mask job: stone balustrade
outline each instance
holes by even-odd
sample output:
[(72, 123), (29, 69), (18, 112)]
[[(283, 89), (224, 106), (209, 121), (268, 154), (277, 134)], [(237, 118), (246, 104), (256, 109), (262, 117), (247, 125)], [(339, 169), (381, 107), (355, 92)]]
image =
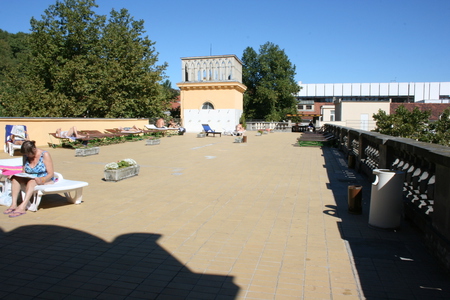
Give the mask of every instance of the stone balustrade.
[(247, 121), (246, 124), (246, 130), (249, 131), (267, 130), (268, 129), (278, 131), (290, 131), (291, 127), (289, 123), (287, 122), (275, 122), (255, 121)]
[(373, 182), (373, 169), (383, 169), (402, 170), (405, 175), (403, 190), (406, 217), (414, 223), (423, 232), (426, 243), (441, 262), (450, 270), (450, 147), (420, 142), (414, 140), (389, 136), (373, 132), (364, 131), (336, 125), (324, 124), (324, 131), (331, 133), (338, 139), (338, 148), (347, 155), (355, 156), (355, 169), (359, 172), (365, 174)]

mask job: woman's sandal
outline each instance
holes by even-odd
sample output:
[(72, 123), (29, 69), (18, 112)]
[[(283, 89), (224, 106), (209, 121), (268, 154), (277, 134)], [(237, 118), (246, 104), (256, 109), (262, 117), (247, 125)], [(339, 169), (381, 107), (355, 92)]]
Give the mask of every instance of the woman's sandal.
[(13, 218), (21, 216), (27, 213), (25, 212), (13, 211), (15, 212), (13, 212), (10, 214), (9, 215), (10, 218)]
[(15, 210), (16, 209), (9, 208), (7, 209), (2, 213), (5, 214), (10, 214), (14, 212)]

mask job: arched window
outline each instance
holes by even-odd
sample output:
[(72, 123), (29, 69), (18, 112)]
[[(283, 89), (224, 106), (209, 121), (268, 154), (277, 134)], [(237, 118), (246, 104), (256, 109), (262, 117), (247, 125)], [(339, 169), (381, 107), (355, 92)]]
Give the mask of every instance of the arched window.
[(209, 102), (205, 102), (204, 104), (203, 102), (202, 109), (214, 109), (214, 108), (213, 104)]
[(189, 81), (189, 68), (187, 64), (185, 66), (185, 81)]

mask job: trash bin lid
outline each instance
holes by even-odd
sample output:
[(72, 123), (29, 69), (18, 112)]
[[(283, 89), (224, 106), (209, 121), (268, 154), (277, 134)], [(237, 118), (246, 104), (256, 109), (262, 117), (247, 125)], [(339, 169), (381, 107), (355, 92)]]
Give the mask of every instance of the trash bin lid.
[(401, 174), (405, 172), (397, 170), (383, 169), (374, 169), (373, 172), (373, 174), (381, 174), (386, 173), (390, 174), (392, 173)]

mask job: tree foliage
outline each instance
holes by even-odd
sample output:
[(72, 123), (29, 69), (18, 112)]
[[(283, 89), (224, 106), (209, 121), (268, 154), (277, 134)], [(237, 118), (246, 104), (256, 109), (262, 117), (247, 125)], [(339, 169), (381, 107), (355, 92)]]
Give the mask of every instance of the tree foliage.
[[(0, 100), (2, 100), (2, 94), (8, 90), (12, 91), (6, 83), (7, 78), (12, 74), (20, 73), (21, 66), (27, 64), (27, 55), (29, 54), (27, 41), (29, 34), (24, 33), (20, 32), (16, 34), (12, 34), (2, 30), (0, 30)], [(2, 101), (0, 101), (0, 116), (6, 115), (3, 106)]]
[(111, 11), (109, 17), (98, 15), (92, 9), (97, 7), (94, 0), (65, 0), (49, 6), (40, 20), (31, 19), (31, 32), (29, 40), (30, 59), (20, 72), (11, 73), (7, 81), (8, 89), (2, 100), (6, 112), (9, 116), (88, 117), (147, 117), (159, 114), (167, 109), (169, 100), (162, 96), (160, 83), (167, 64), (156, 65), (158, 56), (152, 41), (145, 35), (143, 21), (135, 21), (125, 9)]
[[(172, 103), (177, 101), (180, 94), (179, 90), (174, 89), (172, 88), (170, 80), (166, 79), (161, 85), (162, 89), (162, 94), (165, 100), (166, 99), (167, 99)], [(176, 118), (180, 118), (181, 116), (180, 105), (176, 108), (172, 108), (172, 105), (170, 108), (170, 113), (171, 117)]]
[(285, 52), (273, 43), (268, 42), (261, 46), (258, 54), (253, 48), (249, 47), (245, 49), (242, 57), (243, 67), (243, 82), (247, 87), (244, 97), (244, 112), (247, 118), (254, 119), (264, 119), (268, 121), (279, 121), (285, 118), (286, 114), (295, 114), (297, 111), (297, 103), (295, 95), (300, 89), (294, 78), (295, 74), (295, 66), (291, 64)]
[(427, 140), (423, 140), (426, 141), (443, 145), (448, 146), (450, 146), (450, 109), (446, 109), (441, 115), (438, 121), (434, 122), (435, 123), (430, 124), (430, 132), (427, 136)]
[(21, 32), (14, 34), (9, 33), (0, 29), (0, 84), (4, 84), (6, 76), (12, 69), (17, 68), (20, 64), (25, 62), (26, 56), (28, 52), (28, 46), (27, 42), (28, 34)]
[(380, 133), (397, 137), (403, 137), (425, 142), (436, 143), (448, 146), (450, 145), (450, 110), (446, 109), (443, 113), (438, 121), (430, 123), (429, 118), (432, 112), (428, 111), (420, 111), (420, 109), (416, 107), (410, 112), (403, 104), (396, 109), (395, 114), (388, 115), (384, 110), (379, 110), (378, 113), (373, 115), (373, 117), (376, 122), (376, 127), (375, 131)]

